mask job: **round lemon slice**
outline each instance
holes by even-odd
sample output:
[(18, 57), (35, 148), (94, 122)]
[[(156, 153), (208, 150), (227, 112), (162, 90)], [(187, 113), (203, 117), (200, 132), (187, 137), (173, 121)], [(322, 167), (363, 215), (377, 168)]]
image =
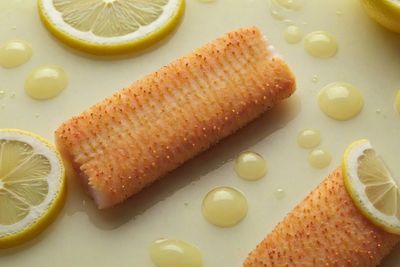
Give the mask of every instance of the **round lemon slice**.
[(380, 24), (390, 30), (396, 32), (400, 33), (400, 1), (396, 0), (362, 0), (363, 5), (368, 15)]
[(185, 4), (185, 0), (72, 0), (38, 0), (38, 7), (40, 16), (45, 25), (53, 35), (65, 43), (80, 50), (94, 54), (107, 55), (123, 53), (147, 47), (161, 39), (176, 27), (180, 20), (184, 11)]
[(0, 129), (0, 248), (6, 248), (17, 245), (35, 236), (49, 224), (61, 208), (64, 201), (66, 187), (65, 178), (65, 170), (60, 155), (50, 143), (37, 135), (24, 131), (12, 129)]
[(343, 162), (343, 175), (346, 188), (354, 203), (364, 216), (365, 216), (374, 224), (390, 233), (400, 234), (400, 191), (398, 185), (391, 175), (388, 169), (383, 161), (376, 153), (368, 140), (361, 140), (355, 142), (348, 147), (344, 155)]

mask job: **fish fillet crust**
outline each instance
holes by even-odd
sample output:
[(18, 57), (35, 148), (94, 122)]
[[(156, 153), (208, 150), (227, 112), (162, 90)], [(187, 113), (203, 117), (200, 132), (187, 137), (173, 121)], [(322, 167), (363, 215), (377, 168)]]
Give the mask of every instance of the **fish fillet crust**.
[(377, 266), (398, 242), (400, 237), (386, 232), (380, 229), (367, 220), (358, 210), (345, 189), (341, 169), (338, 169), (330, 175), (287, 216), (257, 247), (254, 251), (250, 253), (243, 266), (248, 267), (297, 266), (317, 267), (328, 266), (364, 267)]
[(183, 163), (248, 123), (270, 108), (277, 102), (290, 96), (295, 89), (295, 79), (285, 62), (273, 53), (261, 32), (255, 27), (233, 31), (181, 58), (125, 88), (73, 118), (62, 124), (55, 133), (56, 143), (63, 156), (70, 161), (84, 182), (99, 208), (107, 208), (123, 201)]

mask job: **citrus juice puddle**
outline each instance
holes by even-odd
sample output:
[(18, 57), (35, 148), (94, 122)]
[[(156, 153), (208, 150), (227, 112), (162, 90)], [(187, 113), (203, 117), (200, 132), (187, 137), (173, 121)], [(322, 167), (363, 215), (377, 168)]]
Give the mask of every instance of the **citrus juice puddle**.
[(327, 115), (332, 118), (338, 120), (347, 120), (352, 118), (356, 116), (362, 110), (364, 103), (363, 97), (360, 91), (353, 85), (348, 83), (342, 82), (334, 82), (324, 87), (319, 94), (318, 98), (318, 102), (321, 110)]
[(14, 39), (9, 41), (4, 44), (0, 44), (0, 66), (7, 68), (13, 68), (21, 65), (29, 61), (32, 56), (32, 48), (30, 44), (26, 41)]
[(195, 247), (185, 242), (180, 240), (160, 239), (152, 242), (149, 248), (149, 252), (152, 262), (158, 267), (199, 267), (203, 266), (203, 262), (201, 252)]
[(204, 199), (202, 205), (202, 211), (203, 215), (210, 223), (220, 227), (230, 227), (235, 225), (239, 223), (247, 214), (248, 207), (246, 198), (241, 192), (233, 188), (229, 187), (217, 187), (209, 192)]
[(52, 98), (56, 96), (62, 92), (66, 87), (68, 83), (68, 78), (65, 72), (61, 67), (53, 65), (45, 65), (37, 68), (32, 71), (27, 78), (25, 82), (25, 90), (28, 95), (33, 98), (39, 100), (44, 100)]
[(306, 130), (302, 130), (298, 135), (297, 142), (300, 147), (307, 149), (314, 148), (320, 144), (321, 140), (321, 136), (319, 131), (312, 129), (304, 129)]
[(260, 154), (253, 152), (244, 152), (239, 155), (235, 161), (235, 170), (238, 176), (243, 179), (252, 181), (257, 180), (265, 176), (267, 172), (267, 164), (264, 158)]
[(304, 46), (306, 51), (311, 55), (318, 58), (329, 58), (335, 55), (338, 49), (338, 45), (335, 37), (329, 33), (325, 31), (317, 31), (309, 33), (305, 38), (304, 41)]

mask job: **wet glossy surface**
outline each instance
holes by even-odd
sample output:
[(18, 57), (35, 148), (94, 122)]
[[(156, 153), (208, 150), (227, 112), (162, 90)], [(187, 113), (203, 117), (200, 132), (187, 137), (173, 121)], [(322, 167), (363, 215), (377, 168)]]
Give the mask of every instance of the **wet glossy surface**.
[(33, 53), (31, 45), (26, 41), (17, 39), (13, 39), (8, 41), (3, 44), (0, 44), (0, 66), (7, 68), (14, 68), (24, 64), (29, 61)]

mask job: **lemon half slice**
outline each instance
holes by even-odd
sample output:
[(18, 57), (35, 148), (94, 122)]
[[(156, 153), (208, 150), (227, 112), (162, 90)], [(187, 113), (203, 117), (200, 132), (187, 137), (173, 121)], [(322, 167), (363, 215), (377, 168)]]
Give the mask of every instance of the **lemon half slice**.
[(376, 153), (368, 140), (361, 140), (355, 142), (348, 147), (344, 155), (343, 162), (343, 174), (345, 186), (353, 201), (363, 215), (367, 217), (374, 224), (390, 233), (400, 234), (400, 192), (399, 188), (382, 159)]
[(51, 222), (62, 206), (65, 195), (65, 172), (60, 155), (51, 144), (42, 138), (34, 134), (20, 130), (10, 129), (0, 129), (0, 248), (5, 248), (20, 244), (22, 242), (33, 237), (41, 231), (47, 225)]
[(106, 55), (122, 53), (144, 48), (159, 40), (171, 31), (178, 23), (184, 11), (185, 0), (38, 0), (39, 14), (46, 27), (60, 40), (69, 45), (76, 48), (90, 53)]
[(396, 0), (362, 0), (363, 5), (368, 15), (380, 24), (390, 30), (396, 32), (400, 33), (400, 1)]

